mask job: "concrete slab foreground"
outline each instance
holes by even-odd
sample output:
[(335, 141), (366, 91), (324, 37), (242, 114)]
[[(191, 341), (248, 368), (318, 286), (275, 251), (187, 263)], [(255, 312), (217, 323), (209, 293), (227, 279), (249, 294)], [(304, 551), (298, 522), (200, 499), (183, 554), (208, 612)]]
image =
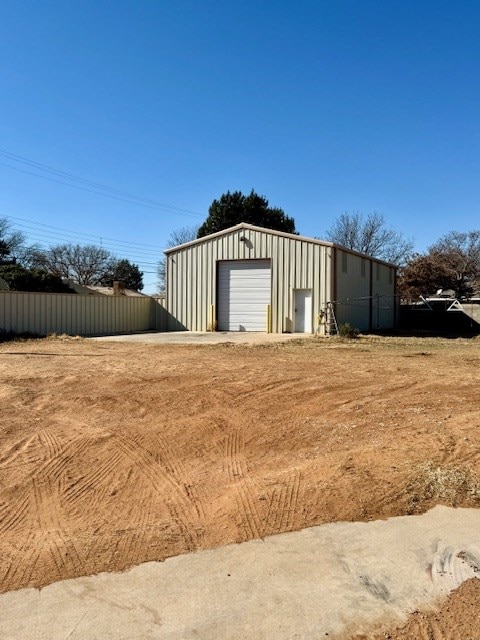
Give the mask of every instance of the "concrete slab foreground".
[(89, 338), (89, 340), (123, 342), (133, 342), (151, 344), (220, 344), (224, 343), (243, 344), (261, 344), (290, 341), (297, 339), (307, 339), (313, 336), (310, 334), (268, 334), (264, 332), (225, 332), (221, 331), (217, 332), (200, 332), (180, 331), (178, 332), (161, 332), (129, 334)]
[(361, 632), (385, 617), (398, 619), (446, 594), (467, 579), (480, 574), (480, 510), (437, 507), (426, 514), (365, 523), (335, 523), (249, 542), (172, 558), (162, 563), (146, 563), (121, 574), (103, 574), (55, 583), (41, 590), (29, 589), (0, 595), (0, 639), (5, 640), (34, 639), (38, 640), (149, 639), (174, 640), (256, 640), (329, 639), (346, 630)]

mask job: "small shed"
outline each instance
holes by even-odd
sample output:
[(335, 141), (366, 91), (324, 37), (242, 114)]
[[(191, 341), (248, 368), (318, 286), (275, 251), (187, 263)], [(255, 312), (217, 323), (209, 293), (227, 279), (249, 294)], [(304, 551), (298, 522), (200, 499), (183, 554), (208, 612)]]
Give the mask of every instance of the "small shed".
[(396, 269), (393, 265), (328, 242), (241, 223), (225, 230), (166, 250), (166, 291), (170, 330), (213, 331), (261, 331), (279, 333), (290, 332), (327, 334), (335, 331), (336, 326), (347, 322), (362, 331), (393, 328), (397, 321)]

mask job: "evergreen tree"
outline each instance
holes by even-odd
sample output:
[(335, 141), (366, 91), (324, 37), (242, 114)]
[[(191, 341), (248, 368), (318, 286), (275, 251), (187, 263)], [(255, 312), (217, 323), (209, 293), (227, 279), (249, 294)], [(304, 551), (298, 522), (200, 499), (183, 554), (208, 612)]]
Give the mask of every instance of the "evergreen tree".
[(286, 215), (282, 209), (269, 206), (269, 202), (264, 196), (260, 196), (252, 190), (250, 194), (246, 196), (239, 191), (225, 193), (218, 200), (214, 200), (209, 209), (208, 217), (200, 227), (197, 234), (198, 238), (229, 228), (243, 222), (270, 229), (296, 234), (294, 219)]

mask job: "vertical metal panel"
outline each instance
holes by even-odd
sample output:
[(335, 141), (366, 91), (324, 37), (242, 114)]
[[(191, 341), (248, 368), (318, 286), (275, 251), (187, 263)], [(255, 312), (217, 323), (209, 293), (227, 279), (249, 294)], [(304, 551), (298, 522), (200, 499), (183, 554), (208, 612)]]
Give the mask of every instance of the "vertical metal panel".
[(151, 326), (155, 328), (155, 330), (164, 332), (168, 330), (168, 313), (166, 309), (165, 303), (165, 299), (157, 299), (152, 307), (152, 317)]
[(127, 297), (87, 296), (71, 294), (57, 294), (3, 291), (0, 294), (0, 330), (21, 333), (27, 332), (33, 334), (46, 335), (50, 333), (65, 333), (71, 335), (101, 335), (150, 330), (166, 330), (168, 312), (154, 300), (148, 297), (131, 298)]
[(336, 253), (336, 317), (338, 324), (349, 323), (362, 331), (369, 330), (370, 282), (368, 270), (371, 266), (372, 261), (368, 259), (368, 264), (362, 276), (362, 257), (337, 248)]
[(394, 284), (395, 276), (393, 267), (378, 263), (378, 268), (374, 271), (372, 283), (373, 307), (373, 328), (386, 328), (395, 326), (395, 307)]
[[(392, 268), (371, 258), (367, 258), (364, 271), (362, 268), (362, 257), (355, 254), (337, 249), (335, 274), (336, 288), (336, 315), (338, 324), (348, 322), (361, 330), (395, 327), (395, 314), (394, 295), (395, 287), (394, 278), (389, 279), (389, 273)], [(346, 260), (347, 272), (342, 269)]]
[[(272, 330), (277, 333), (280, 333), (284, 330), (292, 330), (291, 325), (287, 328), (284, 328), (285, 302), (285, 295), (289, 296), (284, 287), (280, 284), (284, 281), (284, 269), (289, 264), (285, 257), (285, 249), (284, 238), (276, 237), (272, 239), (272, 252), (276, 257), (275, 261), (272, 260), (272, 286), (276, 295), (277, 304), (272, 305), (271, 315), (272, 317)], [(284, 312), (280, 317), (279, 310)]]

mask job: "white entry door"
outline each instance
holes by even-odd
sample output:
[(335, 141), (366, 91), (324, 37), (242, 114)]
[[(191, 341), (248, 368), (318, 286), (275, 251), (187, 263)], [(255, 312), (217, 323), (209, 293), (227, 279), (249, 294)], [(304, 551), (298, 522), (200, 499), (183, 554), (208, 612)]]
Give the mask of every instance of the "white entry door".
[(300, 333), (312, 333), (312, 297), (311, 290), (301, 289), (294, 290), (294, 309), (295, 313), (294, 320), (295, 332)]

